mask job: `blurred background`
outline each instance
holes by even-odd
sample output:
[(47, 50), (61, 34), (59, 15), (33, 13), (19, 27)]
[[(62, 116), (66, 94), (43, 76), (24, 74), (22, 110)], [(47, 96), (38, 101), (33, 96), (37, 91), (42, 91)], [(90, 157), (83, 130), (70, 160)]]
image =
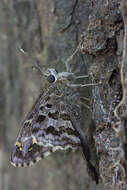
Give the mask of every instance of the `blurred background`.
[[(0, 2), (0, 190), (59, 190), (78, 190), (99, 189), (88, 175), (85, 162), (82, 156), (81, 150), (62, 152), (59, 151), (44, 159), (30, 168), (14, 168), (9, 161), (12, 148), (22, 121), (32, 106), (33, 103), (38, 96), (41, 88), (44, 88), (44, 81), (37, 71), (32, 69), (34, 62), (37, 60), (42, 67), (54, 67), (59, 71), (65, 70), (65, 66), (64, 63), (67, 59), (75, 50), (80, 40), (82, 32), (87, 28), (89, 15), (92, 10), (91, 1), (87, 0), (83, 1), (84, 0), (53, 0), (55, 1), (47, 0), (48, 1), (42, 0), (4, 0)], [(71, 62), (72, 70), (79, 74), (87, 74), (87, 66), (89, 61), (89, 57), (81, 54), (82, 53), (78, 53)], [(85, 115), (84, 115), (86, 130), (90, 123), (89, 111), (85, 109)], [(86, 90), (80, 93), (85, 93), (87, 98), (90, 94), (89, 89)], [(28, 54), (23, 54), (20, 50), (22, 48)]]

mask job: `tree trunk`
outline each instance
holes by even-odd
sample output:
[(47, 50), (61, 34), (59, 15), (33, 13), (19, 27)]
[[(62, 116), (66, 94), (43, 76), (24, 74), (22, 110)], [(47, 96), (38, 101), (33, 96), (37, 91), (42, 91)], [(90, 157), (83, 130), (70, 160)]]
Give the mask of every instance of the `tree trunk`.
[[(121, 65), (123, 46), (123, 21), (120, 9), (120, 0), (113, 1), (103, 0), (68, 0), (46, 0), (48, 1), (40, 0), (36, 1), (32, 0), (15, 0), (9, 1), (1, 1), (0, 12), (1, 10), (0, 25), (1, 23), (0, 32), (0, 88), (1, 92), (0, 105), (1, 124), (0, 131), (0, 190), (14, 189), (23, 190), (29, 189), (38, 190), (42, 189), (53, 190), (61, 189), (62, 190), (106, 189), (111, 190), (126, 189), (126, 163), (124, 158), (126, 143), (121, 137), (121, 133), (119, 132), (117, 127), (121, 127), (123, 135), (123, 118), (125, 118), (126, 112), (122, 115), (118, 114), (116, 108), (121, 101), (124, 92), (121, 80)], [(84, 114), (83, 126), (82, 127), (88, 141), (92, 156), (91, 161), (96, 168), (99, 174), (99, 185), (96, 185), (87, 172), (86, 163), (82, 157), (81, 150), (62, 152), (57, 152), (30, 168), (14, 168), (9, 162), (12, 147), (22, 120), (30, 109), (38, 96), (40, 89), (45, 87), (45, 83), (37, 71), (32, 69), (34, 63), (38, 62), (41, 67), (49, 68), (50, 67), (54, 68), (60, 72), (65, 71), (65, 62), (77, 50), (69, 64), (72, 71), (78, 75), (84, 75), (89, 74), (89, 80), (79, 82), (88, 83), (97, 83), (99, 84), (91, 87), (78, 88), (82, 97), (87, 97), (90, 101), (89, 105), (90, 109), (85, 108), (82, 110)], [(86, 100), (84, 103), (89, 104)], [(122, 137), (126, 139), (124, 135)]]

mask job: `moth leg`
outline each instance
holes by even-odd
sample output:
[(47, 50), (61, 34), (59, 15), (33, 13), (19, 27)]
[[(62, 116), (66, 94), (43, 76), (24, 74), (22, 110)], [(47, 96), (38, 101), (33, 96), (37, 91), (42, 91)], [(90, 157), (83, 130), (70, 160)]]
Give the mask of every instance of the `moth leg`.
[(90, 102), (90, 99), (85, 97), (81, 97), (81, 99), (85, 100), (89, 102)]
[(90, 110), (90, 107), (84, 103), (80, 101), (79, 103), (83, 105), (85, 107)]
[(80, 97), (80, 99), (79, 104), (80, 104), (87, 108), (87, 109), (91, 110), (89, 106), (85, 103), (83, 102), (86, 101), (89, 103), (90, 101), (90, 99), (85, 97)]
[(80, 88), (85, 87), (92, 86), (96, 86), (101, 84), (101, 82), (97, 83), (93, 83), (87, 84), (69, 84), (71, 83), (67, 84), (67, 86), (72, 87), (82, 87)]
[(75, 76), (76, 79), (87, 78), (90, 76), (88, 75), (83, 75), (79, 76)]

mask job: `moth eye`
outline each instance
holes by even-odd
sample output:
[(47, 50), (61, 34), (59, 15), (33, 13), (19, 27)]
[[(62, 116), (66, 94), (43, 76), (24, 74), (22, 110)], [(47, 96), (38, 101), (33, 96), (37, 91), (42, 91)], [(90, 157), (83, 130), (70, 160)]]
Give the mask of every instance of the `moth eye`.
[(55, 80), (55, 79), (54, 75), (49, 75), (47, 79), (49, 83), (53, 83)]
[(47, 104), (47, 106), (46, 104), (47, 108), (51, 108), (52, 106), (52, 104)]

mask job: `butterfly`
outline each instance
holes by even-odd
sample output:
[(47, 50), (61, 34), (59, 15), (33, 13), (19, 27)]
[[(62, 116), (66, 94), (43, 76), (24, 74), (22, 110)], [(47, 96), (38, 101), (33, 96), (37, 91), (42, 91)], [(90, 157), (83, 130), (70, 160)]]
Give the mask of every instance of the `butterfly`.
[(90, 155), (90, 151), (88, 146), (84, 135), (81, 129), (81, 107), (79, 103), (80, 99), (79, 93), (76, 88), (71, 87), (67, 81), (74, 77), (73, 73), (65, 72), (58, 73), (55, 69), (51, 68), (44, 72), (46, 77), (48, 85), (47, 89), (42, 90), (38, 98), (22, 124), (21, 129), (20, 129), (12, 152), (11, 157), (11, 163), (15, 166), (19, 167), (23, 167), (30, 166), (57, 150), (66, 150), (70, 148), (75, 149), (82, 146), (83, 153), (87, 162), (87, 166), (94, 180), (98, 183), (98, 175), (94, 167), (90, 161), (91, 156)]

